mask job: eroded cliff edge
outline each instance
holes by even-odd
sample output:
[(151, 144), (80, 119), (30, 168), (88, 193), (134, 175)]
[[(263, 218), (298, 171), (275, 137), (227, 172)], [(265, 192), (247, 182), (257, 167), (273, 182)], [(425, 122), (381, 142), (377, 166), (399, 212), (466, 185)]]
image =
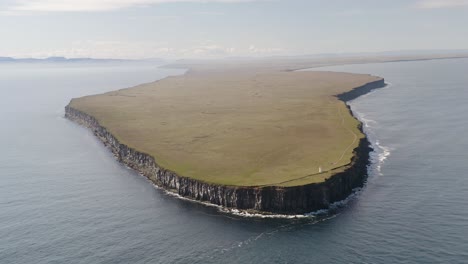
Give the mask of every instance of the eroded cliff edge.
[[(218, 205), (228, 208), (268, 213), (283, 214), (300, 214), (328, 208), (330, 204), (344, 199), (350, 195), (355, 188), (362, 187), (367, 177), (367, 167), (369, 163), (370, 144), (367, 137), (362, 138), (353, 152), (354, 156), (350, 164), (346, 166), (345, 170), (335, 174), (323, 182), (291, 187), (270, 186), (246, 187), (221, 185), (208, 183), (178, 175), (159, 166), (151, 155), (136, 150), (119, 142), (105, 127), (101, 126), (95, 118), (68, 105), (65, 109), (65, 117), (89, 128), (106, 146), (110, 148), (119, 161), (139, 172), (158, 186), (187, 198)], [(385, 87), (385, 81), (381, 79), (356, 88), (348, 92), (337, 95), (339, 99), (345, 102), (352, 100), (375, 89)], [(349, 112), (353, 113), (348, 106)], [(359, 128), (362, 130), (362, 123)]]

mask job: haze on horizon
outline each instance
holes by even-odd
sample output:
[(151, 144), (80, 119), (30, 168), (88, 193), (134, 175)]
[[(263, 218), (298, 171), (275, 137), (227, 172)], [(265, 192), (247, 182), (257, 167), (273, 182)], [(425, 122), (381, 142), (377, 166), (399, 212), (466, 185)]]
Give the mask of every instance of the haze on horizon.
[(361, 0), (357, 1), (335, 0), (328, 1), (304, 0), (104, 0), (2, 0), (0, 4), (0, 34), (2, 38), (0, 45), (0, 56), (21, 57), (47, 57), (51, 56), (136, 59), (147, 58), (215, 58), (245, 56), (266, 56), (335, 53), (377, 52), (396, 50), (464, 50), (468, 48), (468, 0), (411, 0), (379, 1)]

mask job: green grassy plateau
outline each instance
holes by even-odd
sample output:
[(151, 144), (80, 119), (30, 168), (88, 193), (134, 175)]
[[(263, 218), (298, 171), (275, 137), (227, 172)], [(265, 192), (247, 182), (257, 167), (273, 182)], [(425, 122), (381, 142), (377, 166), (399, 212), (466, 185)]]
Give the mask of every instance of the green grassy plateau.
[[(139, 151), (152, 155), (160, 166), (185, 176), (207, 182), (227, 185), (250, 186), (272, 185), (289, 186), (320, 182), (341, 169), (330, 171), (350, 163), (354, 149), (364, 135), (358, 129), (359, 122), (350, 114), (345, 104), (333, 96), (381, 78), (368, 75), (326, 72), (296, 72), (266, 70), (262, 71), (233, 70), (221, 71), (190, 70), (186, 75), (167, 78), (156, 82), (98, 95), (88, 96), (72, 100), (70, 106), (94, 117), (122, 143)], [(318, 173), (321, 166), (323, 173)]]

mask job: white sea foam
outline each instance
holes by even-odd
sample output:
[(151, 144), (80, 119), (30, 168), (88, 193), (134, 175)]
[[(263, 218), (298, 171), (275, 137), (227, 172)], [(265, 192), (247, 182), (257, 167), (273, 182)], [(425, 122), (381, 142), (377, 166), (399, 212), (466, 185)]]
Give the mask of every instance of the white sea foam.
[(377, 151), (377, 161), (376, 168), (379, 173), (380, 175), (381, 173), (381, 168), (385, 161), (391, 154), (391, 148), (386, 146), (381, 145), (379, 141), (378, 140), (375, 142), (375, 146), (379, 149), (375, 150)]
[[(391, 154), (392, 149), (390, 147), (382, 145), (379, 140), (375, 140), (372, 144), (374, 150), (371, 154), (371, 168), (375, 169), (379, 175), (382, 175), (381, 169), (386, 160)], [(363, 124), (365, 134), (366, 134), (372, 143), (372, 137), (374, 136), (373, 129), (378, 125), (377, 121), (370, 118), (365, 114), (356, 109), (356, 106), (352, 106), (353, 113)], [(386, 88), (392, 86), (392, 84), (386, 81)], [(377, 89), (365, 95), (365, 96), (379, 90)]]
[(355, 198), (360, 192), (362, 188), (357, 188), (353, 190), (351, 195), (349, 195), (346, 199), (339, 201), (333, 203), (329, 205), (329, 208), (315, 211), (303, 214), (288, 215), (286, 214), (267, 214), (247, 212), (248, 211), (232, 208), (228, 208), (218, 205), (185, 197), (171, 191), (166, 190), (166, 189), (155, 184), (145, 177), (142, 173), (138, 173), (147, 180), (157, 189), (162, 190), (166, 194), (173, 197), (186, 201), (201, 204), (208, 207), (212, 207), (216, 208), (219, 212), (231, 215), (248, 218), (278, 219), (314, 219), (318, 221), (323, 221), (332, 218), (336, 216), (336, 211), (341, 208), (345, 206), (348, 202)]
[(365, 128), (370, 128), (378, 124), (378, 122), (374, 120), (367, 118), (365, 114), (355, 113), (355, 114), (359, 120), (363, 123)]
[[(201, 204), (208, 207), (213, 207), (217, 208), (219, 212), (242, 217), (259, 218), (275, 218), (290, 219), (309, 218), (316, 215), (322, 211), (326, 210), (320, 210), (316, 212), (305, 214), (288, 215), (284, 214), (270, 214), (252, 213), (237, 209), (231, 208), (226, 208), (222, 206), (203, 201), (196, 200), (182, 196), (174, 192), (167, 190), (164, 188), (157, 185), (151, 181), (145, 176), (141, 173), (137, 173), (143, 177), (152, 184), (155, 188), (163, 191), (167, 195), (186, 201)], [(125, 166), (129, 169), (134, 170), (126, 165)]]
[(323, 221), (335, 217), (338, 210), (344, 207), (352, 200), (361, 192), (362, 188), (355, 188), (352, 192), (346, 199), (339, 201), (333, 203), (329, 205), (329, 208), (315, 211), (303, 214), (290, 215), (280, 214), (270, 214), (250, 213), (242, 210), (225, 208), (220, 206), (217, 206), (222, 209), (220, 211), (243, 217), (262, 218), (267, 218), (290, 219), (304, 219), (302, 218), (314, 219), (318, 221)]
[[(154, 188), (161, 190), (167, 195), (186, 201), (201, 204), (208, 207), (215, 207), (219, 212), (223, 213), (247, 218), (280, 219), (313, 219), (318, 222), (326, 220), (335, 217), (337, 209), (344, 207), (349, 201), (355, 198), (357, 194), (361, 192), (361, 188), (356, 188), (352, 190), (352, 194), (347, 197), (346, 199), (332, 203), (327, 209), (322, 209), (315, 211), (303, 214), (288, 215), (286, 214), (269, 214), (246, 212), (248, 211), (232, 208), (227, 208), (219, 205), (213, 204), (209, 202), (196, 200), (182, 196), (177, 193), (168, 190), (154, 183), (141, 173), (137, 171), (138, 174), (143, 177), (154, 186)], [(135, 171), (134, 169), (125, 164), (124, 165), (125, 167), (131, 170)]]

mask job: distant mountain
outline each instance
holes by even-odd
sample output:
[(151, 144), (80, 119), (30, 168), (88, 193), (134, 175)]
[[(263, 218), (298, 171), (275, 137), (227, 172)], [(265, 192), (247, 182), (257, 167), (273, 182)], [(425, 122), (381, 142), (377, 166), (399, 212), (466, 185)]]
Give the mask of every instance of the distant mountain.
[(15, 59), (10, 57), (0, 57), (0, 62), (10, 62), (15, 61)]
[(466, 56), (468, 53), (468, 49), (448, 50), (441, 49), (439, 50), (399, 50), (393, 51), (371, 52), (358, 52), (336, 53), (325, 53), (311, 54), (289, 55), (277, 55), (261, 57), (239, 57), (227, 57), (224, 59), (236, 61), (248, 60), (283, 59), (318, 59), (329, 58), (364, 57), (377, 57), (386, 56), (390, 57), (405, 56), (451, 56), (461, 55)]
[(140, 60), (113, 59), (106, 59), (84, 58), (77, 58), (55, 57), (50, 57), (41, 59), (35, 58), (20, 58), (4, 57), (0, 57), (0, 63), (4, 63), (7, 62), (11, 63), (15, 62), (30, 63), (41, 63), (39, 62), (46, 63), (98, 63), (121, 62), (146, 62), (150, 63), (161, 64), (165, 63), (165, 60), (157, 58), (152, 59)]

